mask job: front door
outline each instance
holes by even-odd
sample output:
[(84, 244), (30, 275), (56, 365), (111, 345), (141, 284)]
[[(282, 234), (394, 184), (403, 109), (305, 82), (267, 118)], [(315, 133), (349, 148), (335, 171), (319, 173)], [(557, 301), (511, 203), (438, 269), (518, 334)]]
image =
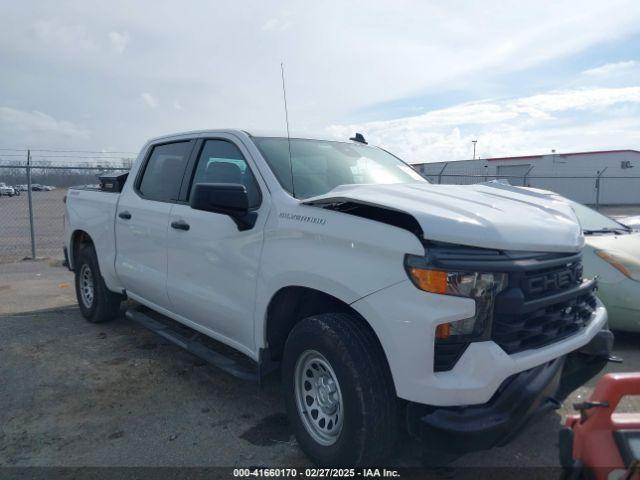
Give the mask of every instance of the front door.
[(166, 287), (167, 271), (167, 234), (170, 211), (179, 194), (182, 180), (187, 164), (189, 154), (193, 145), (192, 140), (158, 145), (153, 147), (140, 171), (141, 175), (124, 189), (118, 204), (115, 221), (116, 229), (116, 270), (128, 293), (159, 307), (167, 308), (169, 304)]
[(197, 183), (219, 183), (242, 184), (246, 187), (250, 201), (250, 207), (258, 212), (258, 220), (251, 230), (240, 231), (232, 219), (226, 215), (192, 209), (188, 204), (177, 204), (173, 206), (170, 216), (168, 236), (168, 293), (174, 312), (208, 329), (218, 338), (243, 350), (254, 351), (254, 332), (253, 319), (258, 269), (262, 247), (263, 231), (267, 209), (267, 198), (262, 198), (260, 187), (248, 161), (249, 154), (240, 143), (235, 143), (232, 136), (213, 139), (202, 139), (187, 198)]

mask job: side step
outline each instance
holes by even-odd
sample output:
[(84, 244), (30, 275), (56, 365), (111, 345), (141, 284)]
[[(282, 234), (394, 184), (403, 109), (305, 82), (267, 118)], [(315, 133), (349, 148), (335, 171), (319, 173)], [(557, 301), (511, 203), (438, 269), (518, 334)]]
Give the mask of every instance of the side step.
[[(219, 350), (232, 350), (232, 349), (188, 327), (143, 307), (127, 310), (125, 314), (127, 318), (141, 325), (167, 340), (179, 346), (205, 361), (240, 379), (259, 382), (260, 378), (257, 364), (242, 354), (234, 351), (228, 355), (223, 353)], [(247, 361), (239, 361), (231, 357), (241, 357)]]

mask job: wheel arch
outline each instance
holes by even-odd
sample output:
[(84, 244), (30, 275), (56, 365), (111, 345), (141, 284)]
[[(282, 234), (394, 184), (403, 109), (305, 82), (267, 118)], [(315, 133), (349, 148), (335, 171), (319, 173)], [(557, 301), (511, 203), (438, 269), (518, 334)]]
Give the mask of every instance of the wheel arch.
[(348, 303), (330, 294), (314, 288), (303, 286), (292, 285), (280, 288), (272, 297), (266, 310), (264, 333), (271, 361), (281, 361), (285, 343), (289, 334), (295, 325), (304, 318), (314, 315), (325, 313), (348, 313), (368, 328), (373, 334), (388, 365), (386, 354), (379, 337), (372, 325), (355, 309)]
[(95, 244), (89, 233), (81, 229), (76, 229), (72, 234), (70, 240), (70, 248), (69, 269), (74, 270), (80, 249), (82, 245), (92, 245), (95, 249)]

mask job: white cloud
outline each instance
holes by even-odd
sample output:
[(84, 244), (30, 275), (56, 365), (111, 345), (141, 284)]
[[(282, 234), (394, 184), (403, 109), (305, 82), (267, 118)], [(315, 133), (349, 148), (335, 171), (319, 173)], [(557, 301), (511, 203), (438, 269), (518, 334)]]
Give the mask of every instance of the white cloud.
[(608, 77), (610, 76), (628, 72), (630, 70), (634, 70), (640, 67), (640, 62), (633, 60), (627, 61), (612, 63), (608, 63), (601, 66), (589, 69), (581, 72), (581, 75), (592, 77)]
[(82, 53), (95, 50), (97, 46), (95, 39), (88, 29), (82, 25), (69, 24), (56, 18), (51, 19), (40, 19), (33, 22), (32, 26), (33, 38), (26, 41), (29, 42), (38, 42), (41, 46), (51, 50), (69, 54)]
[(39, 111), (26, 111), (5, 106), (0, 106), (0, 138), (11, 138), (12, 141), (26, 144), (39, 142), (44, 138), (50, 141), (86, 139), (90, 136), (87, 129), (78, 126), (71, 122), (57, 119), (49, 115)]
[(123, 33), (115, 31), (108, 32), (108, 37), (112, 47), (117, 53), (123, 53), (126, 48), (128, 44), (130, 39), (129, 34), (125, 32)]
[(431, 111), (421, 115), (391, 120), (348, 125), (335, 125), (328, 128), (330, 134), (338, 138), (346, 138), (356, 131), (361, 132), (373, 143), (387, 147), (412, 163), (463, 159), (471, 156), (471, 140), (478, 139), (478, 151), (482, 157), (546, 152), (554, 148), (561, 150), (583, 150), (587, 148), (611, 148), (635, 146), (640, 142), (640, 87), (597, 88), (557, 91), (513, 99), (477, 101)]
[(554, 92), (532, 96), (516, 100), (514, 107), (517, 111), (528, 114), (533, 117), (540, 115), (544, 117), (548, 114), (568, 110), (581, 110), (588, 109), (605, 108), (621, 102), (629, 102), (636, 103), (640, 102), (640, 87), (627, 87), (623, 88), (596, 88), (562, 91)]
[(145, 92), (141, 94), (141, 97), (144, 102), (148, 107), (153, 108), (157, 108), (159, 105), (158, 99), (153, 95), (151, 93)]
[[(466, 92), (468, 99), (500, 94), (499, 86), (515, 72), (530, 68), (535, 78), (553, 84), (559, 62), (607, 42), (612, 47), (640, 34), (640, 9), (635, 8), (638, 0), (559, 0), (551, 2), (446, 2), (407, 0), (369, 2), (364, 8), (360, 2), (281, 0), (277, 5), (259, 0), (209, 2), (194, 0), (195, 6), (176, 15), (175, 6), (165, 2), (110, 0), (80, 2), (64, 0), (38, 3), (37, 18), (26, 2), (0, 2), (0, 17), (12, 19), (0, 28), (0, 55), (4, 68), (0, 77), (0, 90), (5, 101), (62, 117), (85, 118), (99, 145), (118, 145), (124, 150), (136, 149), (146, 138), (160, 133), (217, 126), (233, 126), (284, 131), (279, 62), (285, 61), (291, 130), (320, 131), (330, 124), (345, 124), (356, 114), (365, 119), (363, 112), (384, 111), (384, 106), (409, 97), (437, 99), (442, 92)], [(506, 123), (521, 112), (474, 103), (475, 117), (489, 123)], [(534, 105), (522, 105), (531, 115), (554, 115)], [(131, 103), (131, 93), (154, 92)], [(153, 115), (154, 109), (170, 108), (172, 115)], [(147, 105), (144, 121), (138, 119), (140, 105)], [(522, 91), (520, 85), (507, 85), (510, 92)], [(183, 110), (176, 109), (172, 99), (180, 99)], [(595, 81), (581, 75), (583, 82), (593, 85)], [(455, 115), (455, 110), (439, 114)], [(0, 144), (12, 141), (0, 138)]]
[(290, 28), (292, 24), (289, 18), (290, 16), (289, 12), (285, 12), (278, 18), (270, 18), (266, 21), (265, 21), (261, 27), (261, 30), (266, 31), (284, 31)]

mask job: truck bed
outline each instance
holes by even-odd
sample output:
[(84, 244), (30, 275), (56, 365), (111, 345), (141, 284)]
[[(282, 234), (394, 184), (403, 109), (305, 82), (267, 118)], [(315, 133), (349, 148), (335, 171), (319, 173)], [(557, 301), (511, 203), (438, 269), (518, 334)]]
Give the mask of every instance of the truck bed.
[(116, 192), (105, 192), (93, 186), (70, 187), (67, 196), (66, 205), (67, 215), (65, 226), (67, 236), (77, 229), (83, 230), (93, 239), (101, 272), (108, 287), (114, 287), (118, 284), (115, 274), (115, 215), (120, 194)]

